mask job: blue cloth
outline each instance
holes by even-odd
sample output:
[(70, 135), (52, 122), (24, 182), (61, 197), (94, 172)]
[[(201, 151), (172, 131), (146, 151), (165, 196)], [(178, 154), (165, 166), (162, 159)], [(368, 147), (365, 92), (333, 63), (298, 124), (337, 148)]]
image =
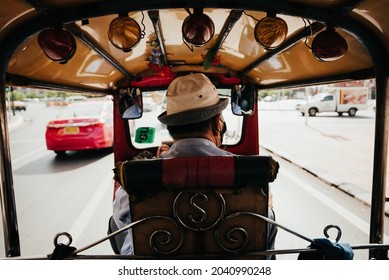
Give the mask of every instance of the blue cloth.
[(314, 243), (309, 246), (309, 247), (320, 250), (315, 252), (307, 252), (301, 253), (298, 257), (299, 260), (352, 260), (354, 255), (353, 251), (350, 245), (346, 243), (334, 243), (330, 240), (326, 238), (318, 238), (314, 239)]

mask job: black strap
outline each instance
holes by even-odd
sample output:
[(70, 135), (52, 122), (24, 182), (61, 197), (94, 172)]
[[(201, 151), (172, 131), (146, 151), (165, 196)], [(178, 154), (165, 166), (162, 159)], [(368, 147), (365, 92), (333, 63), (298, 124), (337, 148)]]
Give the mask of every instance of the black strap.
[(61, 243), (61, 244), (56, 245), (56, 246), (52, 254), (48, 255), (48, 258), (51, 260), (62, 260), (72, 255), (72, 254), (76, 249), (77, 248), (67, 245)]

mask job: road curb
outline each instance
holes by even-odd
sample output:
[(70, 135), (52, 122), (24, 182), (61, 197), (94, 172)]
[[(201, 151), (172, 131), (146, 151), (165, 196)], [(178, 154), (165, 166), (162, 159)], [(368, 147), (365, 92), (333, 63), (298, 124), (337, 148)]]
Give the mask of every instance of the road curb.
[[(324, 171), (319, 168), (315, 167), (295, 158), (291, 156), (285, 152), (279, 152), (276, 148), (266, 144), (261, 143), (261, 147), (283, 159), (302, 169), (316, 177), (321, 180), (327, 184), (340, 190), (354, 198), (371, 207), (371, 193), (365, 190), (358, 186), (332, 178), (330, 174), (326, 175)], [(385, 214), (389, 217), (389, 205), (385, 205)]]

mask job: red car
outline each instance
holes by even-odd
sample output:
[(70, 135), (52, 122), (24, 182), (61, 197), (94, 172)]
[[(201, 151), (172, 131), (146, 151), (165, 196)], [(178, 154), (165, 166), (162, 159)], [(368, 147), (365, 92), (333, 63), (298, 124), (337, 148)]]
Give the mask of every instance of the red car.
[(47, 126), (45, 135), (47, 150), (53, 150), (55, 153), (63, 155), (68, 150), (83, 150), (109, 148), (113, 147), (113, 101), (85, 101), (84, 102), (74, 103), (69, 105), (63, 109), (55, 119), (50, 121)]

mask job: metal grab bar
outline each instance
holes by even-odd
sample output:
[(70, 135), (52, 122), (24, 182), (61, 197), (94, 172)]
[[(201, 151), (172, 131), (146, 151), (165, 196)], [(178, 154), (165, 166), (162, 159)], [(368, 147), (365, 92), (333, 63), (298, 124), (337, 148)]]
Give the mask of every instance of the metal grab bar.
[[(76, 255), (101, 243), (120, 233), (148, 220), (159, 218), (167, 219), (171, 221), (175, 221), (169, 217), (161, 216), (150, 216), (134, 222), (129, 224), (122, 228), (88, 245), (74, 251), (72, 253), (69, 257), (81, 257)], [(250, 212), (237, 212), (226, 217), (226, 219), (235, 217), (239, 215), (249, 215), (257, 217), (282, 229), (312, 244), (316, 244), (314, 240), (284, 226), (280, 224), (269, 218), (262, 215)], [(312, 252), (319, 251), (318, 249), (310, 248), (297, 248), (295, 249), (291, 249), (271, 250), (254, 252), (244, 253), (244, 255), (269, 255), (292, 254), (306, 252)], [(389, 250), (389, 244), (361, 244), (357, 245), (351, 245), (352, 250), (371, 249), (385, 249)], [(338, 230), (338, 234), (335, 240), (337, 243), (341, 236), (341, 231), (339, 227), (333, 225), (329, 225), (324, 228), (324, 233), (327, 238), (329, 237), (328, 232), (329, 229), (334, 228)], [(59, 236), (65, 235), (69, 240), (68, 245), (70, 245), (72, 239), (70, 234), (66, 233), (61, 233), (55, 236), (55, 240), (58, 240)], [(143, 258), (146, 256), (137, 256), (133, 255), (129, 256), (120, 256), (119, 254), (119, 258)], [(205, 254), (197, 257), (209, 257), (214, 256)], [(235, 254), (234, 256), (239, 256), (239, 254)], [(181, 257), (190, 257), (191, 255), (186, 256)], [(94, 258), (93, 255), (89, 257)]]

